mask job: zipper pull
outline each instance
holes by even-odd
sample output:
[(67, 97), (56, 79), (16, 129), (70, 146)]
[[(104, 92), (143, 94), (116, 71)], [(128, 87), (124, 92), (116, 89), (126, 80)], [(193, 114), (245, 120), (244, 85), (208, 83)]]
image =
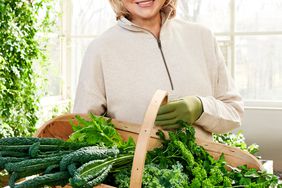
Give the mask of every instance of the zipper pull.
[(159, 39), (157, 40), (158, 46), (161, 50), (162, 47), (161, 40)]

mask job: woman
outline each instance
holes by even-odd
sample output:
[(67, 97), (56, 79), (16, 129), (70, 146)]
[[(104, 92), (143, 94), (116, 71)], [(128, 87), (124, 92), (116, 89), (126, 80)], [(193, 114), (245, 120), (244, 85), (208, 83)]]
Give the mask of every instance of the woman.
[(240, 126), (243, 107), (241, 97), (237, 92), (231, 78), (228, 74), (224, 63), (224, 59), (211, 32), (204, 27), (197, 24), (187, 23), (173, 18), (175, 14), (175, 8), (176, 0), (109, 0), (117, 16), (118, 24), (107, 31), (91, 43), (85, 55), (81, 70), (74, 107), (74, 113), (86, 113), (90, 111), (98, 115), (105, 113), (110, 117), (129, 122), (141, 124), (148, 105), (156, 89), (168, 90), (173, 100), (161, 107), (156, 120), (156, 124), (166, 129), (178, 128), (177, 121), (182, 120), (195, 125), (197, 135), (206, 138), (211, 138), (211, 133), (224, 133)]

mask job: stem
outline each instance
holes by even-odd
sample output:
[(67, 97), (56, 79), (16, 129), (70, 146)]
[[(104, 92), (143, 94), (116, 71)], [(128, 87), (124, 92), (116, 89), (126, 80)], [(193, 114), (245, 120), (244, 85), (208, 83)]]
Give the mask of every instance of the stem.
[[(183, 158), (176, 155), (175, 154), (179, 151), (175, 151), (172, 156), (166, 157), (169, 158), (179, 158), (183, 159)], [(152, 163), (153, 162), (160, 156), (156, 156), (156, 157), (152, 159)], [(166, 152), (168, 148), (163, 152), (164, 154)]]
[[(117, 158), (111, 158), (102, 163), (96, 165), (92, 167), (90, 166), (94, 164), (91, 164), (91, 161), (89, 165), (87, 165), (87, 163), (82, 169), (78, 169), (79, 172), (81, 177), (85, 177), (92, 172), (98, 169), (101, 169), (109, 165), (113, 164), (114, 167), (116, 167), (123, 164), (126, 164), (132, 161), (134, 156), (135, 155), (126, 155), (124, 156), (120, 156)], [(84, 172), (84, 169), (88, 169), (86, 170)], [(89, 168), (88, 166), (89, 166), (91, 167)]]
[(114, 145), (115, 142), (111, 139), (105, 134), (104, 133), (100, 126), (101, 125), (98, 125), (95, 121), (96, 127), (97, 127), (99, 132), (101, 133), (99, 134), (108, 140), (108, 141)]

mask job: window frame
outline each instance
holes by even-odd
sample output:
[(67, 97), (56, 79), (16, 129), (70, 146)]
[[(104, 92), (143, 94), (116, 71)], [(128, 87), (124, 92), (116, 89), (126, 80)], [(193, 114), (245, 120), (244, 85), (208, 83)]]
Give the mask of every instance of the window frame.
[[(236, 41), (236, 37), (241, 36), (273, 36), (277, 35), (282, 36), (282, 31), (267, 31), (247, 32), (237, 32), (236, 29), (236, 15), (235, 6), (236, 0), (230, 0), (230, 29), (229, 27), (230, 32), (219, 32), (215, 33), (216, 38), (217, 37), (229, 37), (230, 39), (230, 49), (231, 53), (230, 56), (230, 61), (229, 65), (227, 62), (227, 67), (229, 70), (234, 80), (236, 80), (235, 70), (236, 68), (236, 45), (235, 47)], [(260, 108), (267, 109), (282, 109), (282, 101), (261, 100), (257, 100), (243, 99), (245, 104), (245, 108), (249, 108), (254, 109), (252, 108), (258, 109), (262, 109)]]

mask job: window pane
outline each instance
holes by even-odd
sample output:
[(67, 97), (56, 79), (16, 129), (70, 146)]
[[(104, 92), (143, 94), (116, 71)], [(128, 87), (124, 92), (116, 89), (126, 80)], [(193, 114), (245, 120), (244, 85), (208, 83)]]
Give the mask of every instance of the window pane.
[(225, 58), (225, 61), (226, 65), (231, 67), (231, 44), (230, 37), (228, 36), (216, 36), (217, 41), (218, 45), (219, 46), (222, 53)]
[(110, 5), (109, 1), (103, 0), (72, 0), (72, 31), (71, 31), (73, 35), (96, 35), (100, 34), (107, 29), (117, 22), (115, 20), (115, 15)]
[(230, 5), (229, 7), (230, 0), (179, 0), (178, 3), (178, 8), (177, 13), (179, 17), (185, 20), (196, 22), (205, 25), (211, 29), (215, 32), (225, 32), (229, 31), (230, 9)]
[(47, 77), (48, 83), (48, 96), (56, 96), (61, 95), (62, 83), (62, 73), (61, 64), (62, 66), (61, 59), (61, 42), (59, 37), (53, 37), (49, 39), (48, 46), (48, 57), (50, 58), (48, 62), (49, 62), (48, 67)]
[(247, 32), (254, 31), (282, 31), (282, 1), (280, 0), (235, 0), (236, 4), (236, 31), (249, 31)]
[(282, 47), (282, 36), (250, 36), (246, 37), (236, 37), (236, 56), (237, 60), (236, 63), (235, 78), (239, 89), (244, 99), (249, 100), (268, 100), (273, 101), (278, 100), (282, 100), (282, 55), (281, 51)]
[[(42, 52), (47, 56), (46, 62), (44, 59), (43, 62), (45, 63), (37, 66), (40, 70), (40, 74), (44, 74), (40, 81), (43, 85), (44, 89), (43, 93), (44, 97), (51, 96), (58, 96), (62, 94), (62, 73), (61, 50), (62, 52), (61, 45), (62, 41), (60, 40), (61, 24), (61, 16), (58, 15), (62, 12), (62, 10), (60, 5), (60, 1), (48, 3), (48, 6), (51, 6), (48, 15), (50, 20), (55, 22), (53, 26), (50, 28), (50, 33), (38, 33), (38, 36), (43, 49), (47, 46), (46, 51)], [(47, 12), (42, 9), (38, 12), (40, 22), (42, 25)]]

